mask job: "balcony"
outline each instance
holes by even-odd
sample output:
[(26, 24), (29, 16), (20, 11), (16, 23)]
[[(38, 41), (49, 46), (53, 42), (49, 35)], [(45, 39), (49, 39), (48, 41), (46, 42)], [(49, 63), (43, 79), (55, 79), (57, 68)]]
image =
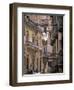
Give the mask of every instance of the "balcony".
[(25, 45), (30, 48), (33, 49), (37, 49), (35, 50), (39, 49), (37, 50), (42, 50), (42, 47), (37, 45), (34, 43), (30, 41), (26, 41)]

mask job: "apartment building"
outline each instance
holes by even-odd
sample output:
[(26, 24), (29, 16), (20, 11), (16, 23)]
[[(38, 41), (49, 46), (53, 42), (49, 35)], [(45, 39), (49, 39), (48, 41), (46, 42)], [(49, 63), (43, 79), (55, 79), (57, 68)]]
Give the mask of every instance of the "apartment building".
[(24, 14), (24, 26), (23, 24), (24, 28), (24, 67), (23, 65), (24, 73), (22, 74), (28, 74), (43, 73), (51, 73), (62, 72), (63, 63), (59, 63), (60, 61), (60, 57), (62, 58), (62, 62), (63, 60), (62, 56), (59, 55), (59, 52), (62, 51), (63, 48), (62, 43), (62, 39), (63, 35), (62, 33), (63, 29), (63, 25), (61, 24), (62, 22), (60, 18), (62, 18), (62, 15), (61, 17), (59, 16), (45, 15), (29, 14)]

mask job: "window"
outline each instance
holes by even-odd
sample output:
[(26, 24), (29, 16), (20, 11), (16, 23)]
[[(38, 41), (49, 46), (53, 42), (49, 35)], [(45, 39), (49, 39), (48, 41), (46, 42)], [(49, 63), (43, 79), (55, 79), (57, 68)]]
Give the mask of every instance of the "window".
[(38, 47), (38, 38), (37, 36), (36, 43)]
[(26, 41), (29, 41), (29, 31), (26, 31)]
[(26, 69), (29, 70), (29, 55), (27, 55), (26, 62)]
[(32, 40), (33, 44), (35, 42), (35, 38), (33, 33), (32, 35)]

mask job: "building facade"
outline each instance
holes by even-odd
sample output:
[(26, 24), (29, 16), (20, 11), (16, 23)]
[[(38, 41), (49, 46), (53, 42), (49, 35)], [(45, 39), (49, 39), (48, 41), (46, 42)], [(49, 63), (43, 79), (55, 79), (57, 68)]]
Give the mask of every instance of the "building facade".
[[(63, 48), (62, 42), (63, 36), (63, 30), (62, 26), (63, 28), (62, 22), (63, 24), (62, 17), (63, 16), (59, 17), (61, 16), (56, 16), (42, 15), (28, 14), (24, 14), (24, 26), (23, 24), (24, 30), (24, 64), (23, 68), (24, 70), (23, 74), (27, 74), (42, 73), (51, 73), (62, 72), (63, 70), (63, 60), (62, 56), (63, 57), (60, 53), (60, 51), (62, 55)], [(60, 62), (61, 60), (61, 64)]]

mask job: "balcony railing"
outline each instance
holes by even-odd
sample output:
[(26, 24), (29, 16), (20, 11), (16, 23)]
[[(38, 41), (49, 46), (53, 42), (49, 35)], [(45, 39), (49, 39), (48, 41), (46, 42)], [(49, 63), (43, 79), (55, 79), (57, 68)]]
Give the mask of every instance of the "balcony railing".
[(26, 44), (28, 48), (29, 47), (33, 49), (37, 49), (42, 50), (42, 48), (39, 44), (39, 46), (34, 43), (30, 41), (26, 41), (25, 46)]

